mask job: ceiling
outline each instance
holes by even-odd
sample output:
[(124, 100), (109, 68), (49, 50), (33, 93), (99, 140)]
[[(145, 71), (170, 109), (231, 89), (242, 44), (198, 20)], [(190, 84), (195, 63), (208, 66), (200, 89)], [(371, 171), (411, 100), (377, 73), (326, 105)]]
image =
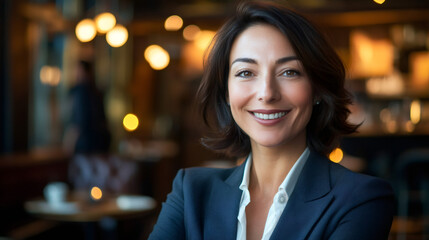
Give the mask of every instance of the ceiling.
[[(208, 16), (222, 16), (227, 14), (232, 10), (238, 1), (224, 0), (149, 0), (145, 1), (137, 0), (133, 0), (134, 15), (135, 19), (144, 18), (155, 16), (161, 14), (170, 14), (174, 12), (182, 13), (183, 17)], [(384, 4), (378, 4), (371, 0), (277, 0), (273, 1), (284, 4), (305, 12), (337, 12), (371, 10), (400, 9), (420, 9), (425, 8), (429, 9), (429, 0), (386, 0)]]

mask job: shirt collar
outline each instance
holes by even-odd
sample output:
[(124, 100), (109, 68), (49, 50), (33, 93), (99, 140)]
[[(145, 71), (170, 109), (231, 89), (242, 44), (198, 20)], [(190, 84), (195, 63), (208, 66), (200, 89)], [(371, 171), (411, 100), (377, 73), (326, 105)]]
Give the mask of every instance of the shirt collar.
[(288, 196), (289, 197), (292, 193), (294, 189), (301, 172), (310, 154), (310, 152), (308, 148), (307, 147), (295, 163), (291, 169), (282, 183), (281, 183), (279, 187), (279, 191), (280, 191), (284, 190)]
[[(289, 173), (284, 180), (280, 185), (278, 190), (281, 191), (285, 191), (288, 196), (290, 196), (291, 195), (293, 191), (299, 176), (310, 154), (308, 147), (307, 147), (295, 163), (291, 169)], [(239, 187), (242, 190), (248, 190), (249, 178), (250, 174), (250, 170), (252, 162), (252, 154), (250, 153), (247, 158), (245, 162), (245, 165), (243, 177), (242, 181)]]
[(241, 190), (245, 190), (248, 189), (249, 180), (251, 164), (252, 162), (252, 153), (250, 153), (247, 158), (245, 162), (245, 165), (243, 177), (242, 181), (239, 187)]

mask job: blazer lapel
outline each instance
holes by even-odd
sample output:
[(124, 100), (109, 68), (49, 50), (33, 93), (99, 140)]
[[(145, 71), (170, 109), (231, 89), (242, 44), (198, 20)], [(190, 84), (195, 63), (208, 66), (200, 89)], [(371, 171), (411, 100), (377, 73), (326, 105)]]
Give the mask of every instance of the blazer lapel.
[(240, 183), (241, 183), (244, 171), (244, 163), (241, 166), (234, 168), (231, 174), (224, 180), (220, 179), (214, 182), (210, 193), (209, 202), (206, 209), (204, 228), (204, 239), (236, 239), (237, 225), (237, 219), (240, 201), (242, 192), (239, 188)]
[(328, 195), (331, 189), (330, 185), (329, 160), (312, 152), (309, 157), (301, 173), (294, 190), (270, 239), (306, 239), (307, 235), (310, 233), (313, 226), (318, 220), (334, 198), (330, 195)]

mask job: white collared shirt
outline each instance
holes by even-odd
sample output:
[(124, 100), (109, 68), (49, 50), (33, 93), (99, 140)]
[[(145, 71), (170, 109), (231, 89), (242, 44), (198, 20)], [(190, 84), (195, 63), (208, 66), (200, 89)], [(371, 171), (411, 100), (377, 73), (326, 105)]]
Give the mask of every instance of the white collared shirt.
[[(286, 205), (293, 191), (296, 184), (298, 178), (307, 160), (310, 153), (309, 149), (306, 148), (291, 169), (284, 180), (280, 185), (276, 194), (273, 199), (273, 202), (270, 208), (266, 221), (263, 235), (261, 240), (268, 240), (271, 236)], [(246, 215), (245, 210), (246, 206), (251, 202), (250, 195), (248, 188), (251, 164), (252, 164), (252, 156), (250, 153), (246, 161), (245, 166), (242, 183), (239, 188), (243, 191), (242, 194), (238, 216), (237, 235), (237, 240), (246, 240)]]

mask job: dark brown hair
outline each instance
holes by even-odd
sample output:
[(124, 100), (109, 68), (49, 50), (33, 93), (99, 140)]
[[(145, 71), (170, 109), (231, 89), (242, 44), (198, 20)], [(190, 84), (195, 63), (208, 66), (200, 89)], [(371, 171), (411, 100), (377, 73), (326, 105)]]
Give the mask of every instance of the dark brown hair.
[(313, 151), (326, 155), (338, 146), (339, 139), (341, 135), (355, 132), (358, 126), (348, 123), (347, 119), (350, 112), (346, 106), (352, 102), (349, 92), (344, 88), (345, 74), (344, 66), (339, 57), (323, 36), (306, 18), (287, 8), (264, 2), (244, 2), (239, 5), (235, 15), (224, 24), (216, 35), (205, 65), (204, 74), (197, 93), (197, 99), (205, 124), (212, 128), (211, 136), (201, 139), (204, 145), (214, 150), (222, 152), (230, 156), (243, 157), (250, 153), (250, 140), (246, 133), (241, 130), (232, 117), (226, 98), (228, 91), (229, 60), (231, 48), (237, 36), (250, 26), (260, 23), (269, 24), (277, 28), (287, 37), (310, 79), (315, 98), (320, 100), (320, 104), (314, 106), (311, 118), (307, 126), (307, 145)]

